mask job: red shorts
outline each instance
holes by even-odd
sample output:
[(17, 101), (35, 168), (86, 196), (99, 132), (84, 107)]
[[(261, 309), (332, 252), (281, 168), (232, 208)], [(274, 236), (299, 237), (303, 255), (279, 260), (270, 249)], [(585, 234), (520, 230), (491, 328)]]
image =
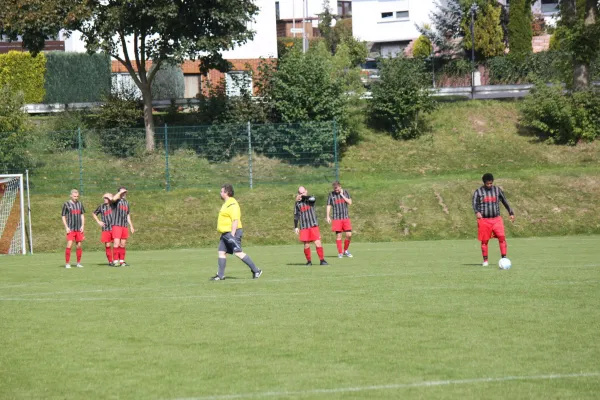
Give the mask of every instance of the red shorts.
[(127, 239), (129, 236), (129, 232), (127, 227), (117, 226), (113, 226), (112, 229), (112, 235), (113, 239)]
[(318, 226), (314, 226), (314, 227), (303, 229), (301, 229), (299, 233), (299, 237), (300, 241), (305, 242), (311, 242), (322, 239), (321, 238), (320, 231)]
[(101, 242), (104, 243), (111, 243), (113, 242), (113, 238), (112, 231), (102, 231), (101, 234)]
[(66, 240), (69, 241), (81, 242), (85, 240), (85, 237), (83, 232), (81, 231), (70, 231), (70, 232), (66, 234)]
[(350, 219), (341, 219), (339, 220), (332, 220), (332, 225), (331, 223), (332, 231), (335, 232), (351, 232), (352, 228)]
[(492, 218), (482, 218), (478, 219), (478, 241), (489, 241), (493, 237), (504, 237), (505, 235), (504, 226), (502, 217), (499, 217)]

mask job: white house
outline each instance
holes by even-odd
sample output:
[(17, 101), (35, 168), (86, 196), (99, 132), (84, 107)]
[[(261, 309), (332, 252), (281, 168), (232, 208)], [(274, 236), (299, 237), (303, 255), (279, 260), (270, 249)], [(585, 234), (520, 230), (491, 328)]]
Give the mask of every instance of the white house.
[(360, 40), (366, 41), (369, 46), (370, 54), (384, 56), (395, 56), (401, 53), (409, 43), (421, 35), (414, 24), (430, 23), (429, 14), (435, 7), (434, 0), (353, 0), (353, 35)]

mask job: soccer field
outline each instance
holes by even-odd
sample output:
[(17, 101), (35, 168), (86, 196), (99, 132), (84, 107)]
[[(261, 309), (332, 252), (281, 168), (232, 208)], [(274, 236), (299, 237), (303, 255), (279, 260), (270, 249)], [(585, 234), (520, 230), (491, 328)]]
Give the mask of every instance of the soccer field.
[(62, 254), (0, 257), (0, 399), (389, 399), (598, 399), (600, 388), (600, 236), (507, 239), (513, 268), (503, 272), (496, 267), (499, 256), (497, 240), (490, 243), (490, 267), (483, 268), (477, 240), (388, 243), (353, 243), (350, 249), (355, 258), (337, 259), (333, 243), (325, 246), (329, 266), (306, 267), (301, 245), (245, 248), (265, 274), (255, 281), (244, 263), (229, 256), (225, 282), (208, 281), (216, 271), (216, 248), (166, 251), (129, 251), (127, 257), (132, 267), (108, 268), (103, 253), (84, 252), (83, 269), (65, 269)]

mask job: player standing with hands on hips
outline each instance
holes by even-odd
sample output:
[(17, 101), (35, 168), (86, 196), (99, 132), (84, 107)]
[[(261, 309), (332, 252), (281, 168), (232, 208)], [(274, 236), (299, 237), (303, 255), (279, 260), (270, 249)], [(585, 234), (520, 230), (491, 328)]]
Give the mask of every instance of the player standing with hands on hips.
[(70, 200), (64, 203), (62, 209), (62, 221), (66, 231), (66, 238), (67, 242), (65, 252), (65, 268), (71, 268), (70, 262), (72, 243), (76, 242), (76, 252), (77, 262), (76, 266), (79, 268), (84, 268), (81, 263), (82, 251), (81, 243), (85, 239), (84, 235), (85, 217), (84, 215), (85, 211), (83, 204), (79, 200), (79, 191), (73, 188), (70, 195)]
[(493, 185), (494, 179), (492, 173), (487, 173), (482, 176), (483, 185), (473, 193), (472, 204), (478, 223), (478, 239), (481, 243), (481, 247), (483, 258), (483, 266), (488, 266), (488, 242), (494, 236), (498, 238), (501, 255), (502, 259), (507, 256), (507, 244), (505, 236), (504, 225), (500, 212), (500, 201), (509, 213), (511, 222), (514, 222), (515, 217), (514, 212), (510, 206), (502, 190), (498, 187)]
[(221, 198), (224, 202), (218, 214), (217, 230), (221, 235), (218, 251), (218, 273), (210, 280), (217, 281), (225, 280), (226, 254), (233, 254), (246, 264), (251, 270), (253, 279), (258, 279), (262, 274), (262, 270), (258, 269), (250, 257), (242, 251), (241, 243), (243, 234), (241, 216), (241, 210), (237, 201), (234, 197), (234, 190), (232, 184), (224, 184), (221, 188), (220, 194)]
[[(348, 250), (352, 235), (352, 228), (348, 210), (348, 206), (352, 204), (352, 200), (350, 194), (342, 188), (340, 183), (337, 181), (332, 184), (333, 190), (328, 196), (326, 214), (327, 222), (332, 225), (332, 231), (336, 233), (336, 244), (338, 252), (338, 258), (342, 258), (345, 254), (346, 257), (353, 257)], [(345, 232), (345, 239), (342, 251), (342, 232)], [(333, 221), (331, 218), (331, 211), (333, 208)]]

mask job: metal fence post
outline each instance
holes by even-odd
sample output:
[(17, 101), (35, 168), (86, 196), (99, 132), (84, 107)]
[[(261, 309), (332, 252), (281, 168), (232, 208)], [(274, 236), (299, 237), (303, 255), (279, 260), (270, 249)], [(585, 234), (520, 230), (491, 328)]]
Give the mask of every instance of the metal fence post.
[(82, 141), (81, 130), (79, 126), (77, 130), (78, 132), (78, 146), (79, 160), (79, 164), (80, 184), (79, 191), (82, 195), (84, 194), (83, 183), (83, 177), (82, 156)]
[(165, 122), (164, 128), (164, 132), (165, 140), (164, 138), (165, 146), (165, 165), (166, 171), (165, 169), (166, 185), (166, 191), (169, 192), (170, 190), (170, 184), (169, 163), (169, 157), (168, 136), (168, 127), (166, 123)]
[(335, 175), (336, 181), (339, 181), (339, 171), (338, 150), (337, 129), (337, 122), (334, 118), (333, 123), (333, 129), (334, 151), (334, 157)]
[(249, 174), (249, 186), (251, 190), (253, 187), (253, 181), (252, 160), (252, 151), (251, 130), (251, 124), (249, 120), (247, 123), (248, 146), (248, 152)]

